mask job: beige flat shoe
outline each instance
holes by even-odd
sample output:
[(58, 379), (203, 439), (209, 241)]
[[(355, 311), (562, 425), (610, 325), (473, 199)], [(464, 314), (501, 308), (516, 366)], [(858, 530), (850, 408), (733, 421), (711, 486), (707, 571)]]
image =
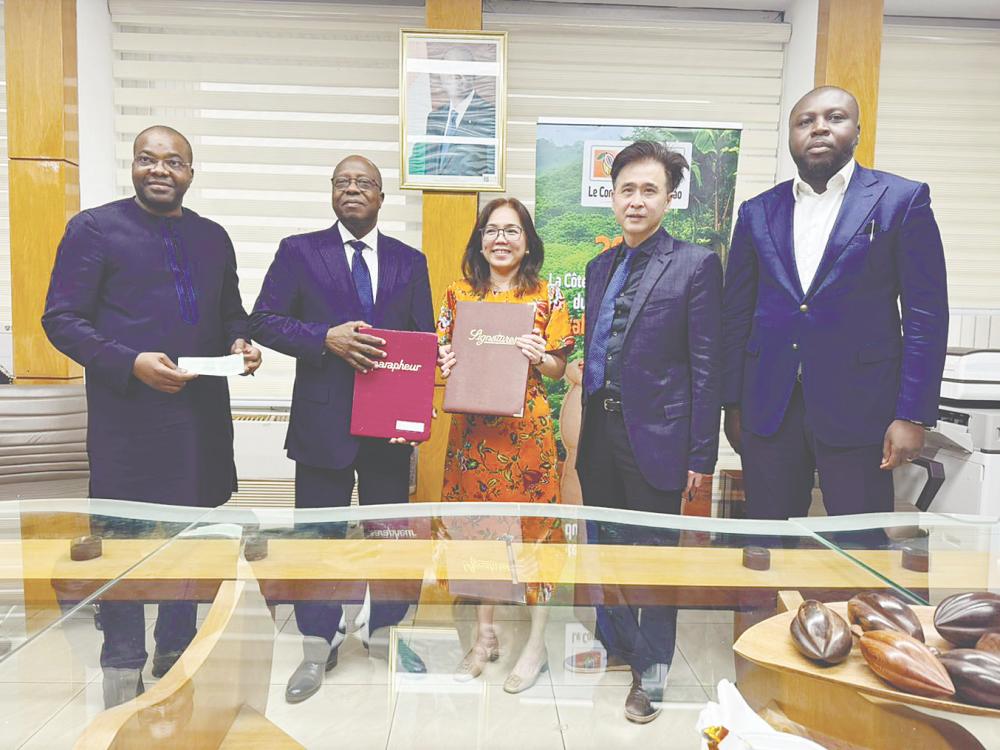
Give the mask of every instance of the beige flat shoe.
[(499, 641), (495, 638), (490, 641), (483, 642), (477, 641), (461, 661), (454, 674), (456, 680), (462, 682), (469, 681), (479, 676), (488, 662), (496, 662), (499, 658)]
[(546, 655), (546, 660), (542, 662), (537, 671), (532, 675), (526, 678), (513, 672), (510, 673), (503, 684), (504, 691), (511, 694), (517, 694), (526, 691), (535, 685), (541, 673), (547, 672), (549, 668)]

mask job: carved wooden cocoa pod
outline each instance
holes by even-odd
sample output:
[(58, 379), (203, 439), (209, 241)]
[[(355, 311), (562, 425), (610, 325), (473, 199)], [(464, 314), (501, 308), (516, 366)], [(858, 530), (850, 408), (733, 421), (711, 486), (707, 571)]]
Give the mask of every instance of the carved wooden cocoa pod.
[(803, 655), (812, 660), (827, 665), (839, 664), (849, 655), (853, 645), (853, 638), (848, 625), (840, 616), (818, 601), (808, 600), (801, 604), (794, 619), (790, 622), (790, 630), (794, 645)]
[(911, 608), (896, 596), (887, 593), (871, 591), (856, 595), (848, 603), (848, 616), (851, 623), (859, 625), (864, 632), (879, 630), (889, 630), (906, 633), (920, 641), (925, 640), (921, 623)]
[(1000, 655), (1000, 632), (987, 632), (976, 642), (975, 649)]
[(942, 654), (940, 659), (952, 680), (956, 690), (957, 697), (964, 702), (992, 708), (1000, 708), (1000, 656), (975, 649), (956, 649)]
[(872, 671), (885, 681), (905, 692), (932, 698), (947, 698), (955, 694), (955, 689), (950, 677), (939, 659), (933, 655), (923, 643), (907, 634), (892, 630), (877, 630), (864, 633), (860, 641), (861, 652)]
[(1000, 595), (987, 592), (969, 592), (948, 597), (937, 606), (934, 615), (934, 625), (939, 634), (950, 642), (962, 647), (972, 647), (987, 632), (1000, 631)]

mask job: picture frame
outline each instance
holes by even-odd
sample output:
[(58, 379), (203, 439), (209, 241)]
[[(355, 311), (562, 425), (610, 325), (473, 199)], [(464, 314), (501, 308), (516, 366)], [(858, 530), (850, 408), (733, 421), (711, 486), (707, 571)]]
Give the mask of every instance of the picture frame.
[(507, 32), (463, 31), (459, 32), (412, 29), (400, 31), (400, 92), (399, 99), (400, 145), (400, 188), (460, 192), (505, 191), (506, 173), (506, 134)]

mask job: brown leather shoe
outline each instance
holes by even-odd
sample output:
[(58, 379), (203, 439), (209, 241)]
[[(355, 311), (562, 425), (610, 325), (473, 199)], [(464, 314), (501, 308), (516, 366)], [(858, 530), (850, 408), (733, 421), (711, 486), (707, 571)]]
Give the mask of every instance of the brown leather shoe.
[(615, 655), (606, 656), (605, 652), (600, 649), (593, 649), (566, 657), (563, 667), (570, 672), (584, 674), (599, 674), (607, 672), (629, 671), (631, 666), (621, 658)]
[(653, 721), (661, 712), (662, 708), (653, 706), (646, 691), (642, 688), (641, 683), (638, 679), (634, 679), (625, 702), (624, 712), (626, 719), (634, 723), (643, 724)]

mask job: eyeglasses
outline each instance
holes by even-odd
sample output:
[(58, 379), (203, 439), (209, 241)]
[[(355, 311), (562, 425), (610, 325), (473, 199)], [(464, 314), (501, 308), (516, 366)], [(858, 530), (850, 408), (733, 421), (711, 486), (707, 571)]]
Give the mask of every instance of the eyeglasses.
[(159, 164), (163, 164), (169, 171), (175, 172), (179, 172), (192, 165), (177, 158), (159, 159), (143, 154), (134, 158), (133, 164), (142, 169), (147, 169), (152, 168)]
[(502, 234), (506, 239), (516, 241), (522, 236), (523, 232), (522, 227), (512, 226), (501, 228), (491, 226), (480, 230), (484, 240), (489, 241), (494, 241)]
[(343, 191), (348, 189), (352, 182), (356, 185), (359, 190), (363, 192), (369, 192), (375, 190), (380, 189), (381, 185), (373, 180), (365, 177), (356, 178), (344, 177), (332, 178), (332, 183), (334, 188), (339, 191)]

